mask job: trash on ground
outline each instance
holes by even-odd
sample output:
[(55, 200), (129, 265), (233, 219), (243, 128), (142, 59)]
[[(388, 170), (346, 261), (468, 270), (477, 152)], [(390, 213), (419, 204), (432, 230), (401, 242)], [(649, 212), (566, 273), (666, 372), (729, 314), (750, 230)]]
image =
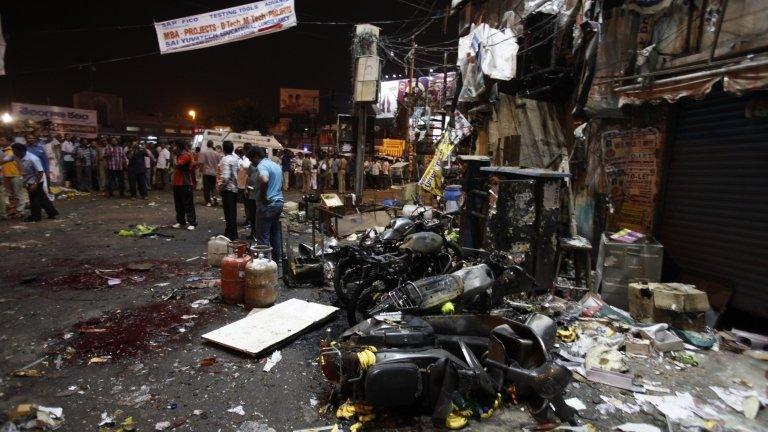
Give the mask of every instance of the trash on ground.
[(267, 359), (263, 369), (264, 372), (269, 372), (282, 358), (281, 352), (278, 350), (272, 353)]
[(236, 414), (241, 415), (245, 415), (245, 413), (244, 409), (242, 405), (238, 405), (238, 406), (228, 409), (227, 412)]

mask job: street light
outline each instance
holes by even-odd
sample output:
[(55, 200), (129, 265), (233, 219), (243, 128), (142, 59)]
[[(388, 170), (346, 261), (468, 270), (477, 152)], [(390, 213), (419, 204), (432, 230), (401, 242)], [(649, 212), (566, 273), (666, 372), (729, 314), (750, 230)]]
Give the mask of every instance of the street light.
[(13, 122), (13, 118), (10, 113), (6, 112), (0, 116), (0, 120), (1, 120), (3, 124), (8, 124), (12, 122)]
[(192, 109), (188, 111), (188, 113), (189, 117), (194, 121), (196, 118), (196, 111)]

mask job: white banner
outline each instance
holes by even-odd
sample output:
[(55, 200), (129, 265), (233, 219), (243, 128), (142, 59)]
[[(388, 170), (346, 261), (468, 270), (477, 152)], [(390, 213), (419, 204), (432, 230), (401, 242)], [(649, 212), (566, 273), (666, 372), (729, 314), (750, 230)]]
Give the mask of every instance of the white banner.
[(292, 27), (297, 24), (293, 0), (265, 0), (262, 1), (178, 19), (155, 23), (155, 27), (161, 54), (197, 49), (241, 40), (276, 32)]
[(98, 127), (97, 111), (55, 106), (39, 105), (13, 102), (11, 106), (13, 118), (24, 120), (33, 120), (39, 123), (46, 120), (51, 122), (51, 131), (62, 133), (70, 133), (82, 137), (93, 138), (97, 137)]

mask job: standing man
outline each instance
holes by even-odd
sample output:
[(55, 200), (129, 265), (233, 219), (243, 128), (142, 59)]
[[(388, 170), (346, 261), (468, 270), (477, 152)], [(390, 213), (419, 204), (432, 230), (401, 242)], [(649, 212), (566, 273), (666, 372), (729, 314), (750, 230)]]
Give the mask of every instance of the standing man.
[(177, 142), (177, 153), (172, 181), (176, 220), (176, 224), (172, 225), (173, 228), (178, 228), (187, 223), (187, 230), (194, 230), (197, 224), (193, 198), (194, 178), (194, 171), (193, 167), (194, 161), (192, 154), (188, 150), (185, 142)]
[[(169, 166), (171, 157), (170, 152), (165, 144), (160, 144), (157, 148), (158, 156), (156, 165), (155, 170), (155, 180), (159, 185), (159, 190), (164, 191), (167, 179)], [(215, 177), (214, 180), (215, 183)]]
[[(59, 213), (53, 205), (44, 189), (46, 184), (45, 175), (45, 171), (40, 159), (35, 155), (27, 151), (27, 147), (23, 144), (19, 143), (14, 143), (12, 147), (13, 154), (21, 169), (21, 174), (28, 193), (31, 214), (27, 221), (33, 222), (37, 222), (41, 220), (41, 209), (45, 211), (49, 219), (55, 219)], [(7, 156), (3, 159), (6, 160)]]
[(96, 180), (93, 184), (97, 185), (100, 192), (104, 192), (103, 195), (106, 195), (106, 191), (108, 183), (108, 173), (107, 169), (105, 153), (106, 147), (106, 139), (103, 137), (98, 140), (96, 145), (97, 161), (97, 175)]
[(391, 174), (390, 169), (391, 165), (388, 158), (383, 158), (382, 169), (381, 171), (382, 175), (382, 181), (381, 185), (383, 189), (388, 189), (391, 185)]
[(47, 185), (50, 186), (50, 182), (48, 181), (49, 173), (49, 160), (47, 154), (45, 150), (45, 142), (41, 137), (37, 138), (31, 134), (27, 134), (26, 137), (27, 149), (27, 153), (31, 153), (36, 156), (40, 161), (42, 165), (45, 172), (46, 182)]
[(221, 185), (220, 190), (226, 225), (225, 234), (231, 241), (237, 240), (238, 235), (237, 230), (237, 195), (238, 191), (237, 182), (237, 176), (239, 168), (240, 160), (237, 156), (233, 154), (234, 146), (231, 141), (223, 141), (223, 147), (224, 157), (221, 159), (219, 167), (221, 176), (220, 183)]
[(339, 155), (335, 154), (334, 154), (331, 159), (332, 184), (331, 185), (332, 188), (338, 188), (339, 182), (338, 184), (339, 161)]
[(63, 175), (64, 185), (67, 187), (75, 187), (76, 183), (76, 177), (75, 156), (76, 150), (73, 142), (74, 138), (70, 134), (65, 134), (64, 139), (61, 144), (61, 149), (63, 165)]
[(323, 194), (328, 186), (328, 178), (330, 171), (330, 164), (326, 153), (319, 159), (318, 173), (319, 173), (318, 185), (319, 193)]
[(77, 148), (78, 171), (78, 177), (79, 181), (78, 190), (86, 192), (90, 192), (92, 187), (92, 168), (94, 160), (92, 148), (87, 140), (83, 139), (81, 145)]
[(318, 186), (317, 184), (318, 168), (318, 160), (313, 153), (310, 154), (311, 172), (311, 190), (317, 190)]
[(107, 189), (108, 198), (114, 198), (113, 192), (116, 188), (119, 190), (120, 198), (124, 198), (125, 194), (125, 184), (123, 175), (123, 171), (127, 165), (127, 161), (124, 150), (117, 142), (115, 139), (110, 139), (104, 152), (108, 172)]
[(267, 157), (264, 148), (255, 148), (253, 163), (257, 165), (259, 175), (261, 182), (259, 190), (258, 229), (259, 236), (258, 240), (259, 244), (272, 246), (272, 259), (279, 264), (281, 260), (281, 234), (280, 217), (283, 210), (284, 200), (281, 188), (282, 184), (282, 168)]
[(372, 163), (371, 168), (371, 175), (374, 189), (380, 189), (381, 181), (380, 177), (381, 171), (381, 164), (378, 158), (375, 158)]
[(9, 213), (13, 214), (16, 213), (21, 214), (24, 210), (27, 199), (24, 189), (24, 184), (21, 175), (20, 167), (17, 161), (15, 160), (13, 151), (9, 140), (5, 136), (0, 136), (0, 148), (3, 153), (0, 157), (8, 162), (2, 162), (2, 170), (4, 187), (7, 193), (10, 205), (12, 209)]
[(44, 145), (45, 151), (48, 158), (50, 167), (49, 174), (50, 183), (56, 185), (63, 184), (61, 162), (61, 140), (62, 138), (60, 134), (49, 135), (49, 139)]
[(312, 164), (311, 160), (307, 155), (303, 155), (301, 160), (302, 180), (302, 193), (307, 194), (311, 191), (311, 187), (312, 183), (311, 181), (312, 173)]
[(281, 158), (281, 162), (283, 174), (283, 190), (286, 191), (290, 188), (290, 176), (292, 165), (292, 159), (290, 150), (284, 149)]
[(137, 186), (141, 199), (147, 199), (147, 186), (146, 173), (147, 171), (145, 157), (154, 158), (144, 146), (136, 141), (133, 141), (128, 152), (128, 175), (131, 199), (136, 199)]
[(338, 160), (338, 171), (337, 175), (338, 183), (338, 194), (345, 194), (346, 188), (346, 176), (348, 164), (346, 157), (342, 155)]
[(199, 154), (198, 162), (201, 166), (205, 205), (209, 207), (216, 204), (216, 171), (222, 157), (219, 153), (215, 151), (213, 141), (209, 140), (206, 144), (206, 149)]

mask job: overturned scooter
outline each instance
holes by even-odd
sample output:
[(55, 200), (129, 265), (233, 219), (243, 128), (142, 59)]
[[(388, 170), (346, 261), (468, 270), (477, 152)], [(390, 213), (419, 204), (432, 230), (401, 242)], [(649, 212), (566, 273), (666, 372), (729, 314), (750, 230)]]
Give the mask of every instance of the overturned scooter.
[(537, 419), (547, 420), (551, 411), (563, 421), (573, 423), (574, 411), (564, 403), (562, 396), (571, 378), (569, 370), (551, 360), (549, 352), (554, 341), (555, 323), (546, 316), (533, 314), (522, 323), (499, 316), (485, 315), (432, 316), (420, 318), (408, 315), (390, 314), (386, 317), (373, 317), (346, 331), (340, 342), (328, 343), (321, 349), (321, 363), (324, 374), (329, 380), (338, 384), (342, 397), (377, 408), (408, 411), (412, 414), (430, 414), (435, 425), (442, 426), (453, 412), (472, 410), (473, 416), (486, 417), (503, 394), (506, 399), (526, 402), (530, 411)]

